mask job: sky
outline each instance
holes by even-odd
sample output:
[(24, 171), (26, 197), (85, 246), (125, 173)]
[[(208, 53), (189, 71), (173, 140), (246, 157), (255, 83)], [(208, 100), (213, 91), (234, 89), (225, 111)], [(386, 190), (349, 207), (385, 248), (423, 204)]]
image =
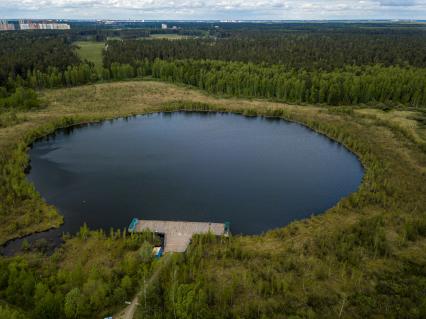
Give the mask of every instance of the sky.
[(53, 19), (122, 19), (177, 20), (194, 20), (201, 19), (205, 20), (220, 19), (257, 20), (279, 20), (358, 19), (415, 19), (426, 20), (426, 0), (0, 0), (0, 19), (28, 18)]

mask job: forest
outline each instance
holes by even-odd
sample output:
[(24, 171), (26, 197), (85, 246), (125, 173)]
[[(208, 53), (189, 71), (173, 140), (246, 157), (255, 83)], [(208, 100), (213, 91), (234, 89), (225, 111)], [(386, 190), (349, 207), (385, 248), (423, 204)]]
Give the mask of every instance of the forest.
[(8, 78), (15, 80), (19, 77), (25, 78), (28, 71), (37, 70), (41, 72), (46, 72), (48, 68), (56, 68), (63, 71), (68, 66), (80, 63), (71, 41), (70, 43), (65, 36), (60, 36), (50, 32), (34, 33), (36, 32), (24, 33), (19, 32), (13, 33), (7, 33), (0, 33), (0, 86), (8, 86)]
[[(83, 225), (78, 233), (72, 238), (68, 238), (65, 245), (59, 249), (48, 259), (39, 258), (36, 253), (43, 253), (43, 243), (39, 243), (34, 252), (25, 258), (18, 257), (13, 260), (0, 260), (0, 299), (23, 310), (32, 318), (93, 318), (103, 313), (107, 314), (125, 299), (132, 297), (139, 282), (145, 277), (149, 276), (153, 260), (151, 255), (152, 245), (159, 243), (151, 233), (129, 234), (125, 231), (113, 230), (108, 234), (101, 230), (95, 231), (89, 230), (87, 226)], [(7, 312), (0, 307), (0, 318), (6, 318)]]
[[(3, 61), (0, 71), (0, 86), (4, 87), (0, 102), (2, 108), (15, 107), (13, 94), (18, 86), (28, 89), (51, 88), (138, 77), (151, 77), (175, 83), (189, 84), (217, 95), (268, 98), (290, 103), (326, 104), (333, 105), (375, 105), (391, 107), (424, 107), (426, 103), (425, 75), (426, 59), (426, 37), (424, 32), (416, 29), (363, 31), (356, 29), (337, 29), (333, 30), (303, 30), (296, 33), (267, 30), (264, 34), (250, 30), (213, 30), (230, 33), (226, 38), (212, 37), (174, 40), (107, 40), (103, 55), (103, 69), (96, 69), (91, 61), (84, 61), (77, 55), (75, 46), (71, 40), (77, 33), (84, 38), (84, 30), (74, 31), (74, 36), (63, 34), (0, 34), (1, 39), (6, 45), (0, 47), (0, 57)], [(41, 104), (33, 99), (25, 107), (30, 107)], [(140, 32), (130, 28), (128, 32)], [(117, 32), (112, 29), (104, 32)], [(30, 92), (26, 96), (34, 96)]]
[(153, 60), (157, 58), (166, 60), (181, 59), (205, 59), (227, 61), (236, 61), (257, 63), (278, 64), (289, 68), (327, 70), (331, 70), (347, 66), (380, 64), (386, 66), (396, 65), (422, 67), (426, 67), (426, 35), (423, 31), (378, 33), (358, 33), (338, 31), (334, 32), (305, 32), (289, 33), (269, 32), (257, 34), (249, 37), (250, 34), (234, 34), (230, 37), (222, 39), (187, 39), (180, 41), (161, 40), (157, 41), (140, 41), (136, 40), (118, 41), (109, 41), (104, 56), (105, 67), (114, 62), (122, 63), (131, 63), (144, 59)]
[[(112, 63), (110, 67), (97, 70), (93, 64), (87, 63), (70, 66), (63, 72), (56, 68), (49, 68), (47, 72), (29, 71), (24, 79), (20, 77), (11, 82), (15, 86), (21, 86), (32, 89), (66, 87), (101, 81), (106, 81), (150, 77), (170, 82), (191, 85), (215, 94), (228, 96), (266, 98), (291, 103), (300, 103), (338, 105), (358, 105), (365, 104), (383, 107), (426, 107), (426, 69), (420, 68), (395, 66), (387, 67), (378, 65), (366, 66), (347, 66), (341, 69), (332, 71), (305, 70), (289, 69), (281, 65), (267, 65), (238, 62), (229, 62), (213, 60), (166, 60), (156, 59), (152, 61), (146, 59), (132, 64)], [(0, 101), (0, 106), (14, 106), (14, 98), (19, 92)], [(37, 105), (37, 102), (28, 102), (27, 106)]]
[(64, 36), (59, 36), (51, 32), (33, 33), (7, 33), (0, 33), (0, 110), (5, 109), (28, 109), (40, 107), (41, 104), (35, 92), (29, 88), (23, 81), (33, 71), (44, 72), (48, 72), (52, 69), (64, 71), (68, 66), (79, 64), (81, 62), (76, 53), (72, 43)]

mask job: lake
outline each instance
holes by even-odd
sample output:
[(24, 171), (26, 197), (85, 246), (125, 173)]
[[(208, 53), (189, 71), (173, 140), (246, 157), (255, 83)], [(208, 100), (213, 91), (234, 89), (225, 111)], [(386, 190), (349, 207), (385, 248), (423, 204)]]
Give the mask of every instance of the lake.
[(286, 225), (292, 221), (323, 212), (334, 205), (342, 198), (357, 190), (363, 176), (363, 169), (357, 158), (343, 146), (301, 125), (278, 119), (252, 117), (223, 113), (176, 112), (172, 113), (158, 113), (77, 126), (59, 130), (53, 134), (38, 140), (31, 146), (29, 179), (47, 202), (57, 207), (66, 220), (60, 231), (75, 233), (84, 222), (92, 229), (126, 228), (133, 217), (147, 219), (223, 222), (230, 221), (232, 233), (255, 234)]

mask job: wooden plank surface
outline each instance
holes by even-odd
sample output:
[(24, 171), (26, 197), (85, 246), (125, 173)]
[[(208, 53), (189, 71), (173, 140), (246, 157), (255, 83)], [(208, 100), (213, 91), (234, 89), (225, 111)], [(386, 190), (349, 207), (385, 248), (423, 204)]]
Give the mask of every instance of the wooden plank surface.
[(164, 234), (165, 239), (164, 248), (165, 252), (184, 252), (189, 244), (191, 239), (194, 234), (211, 233), (219, 236), (224, 234), (225, 227), (223, 223), (194, 222), (176, 221), (145, 220), (144, 220), (140, 220), (134, 231), (140, 232), (144, 230), (150, 230), (154, 232)]

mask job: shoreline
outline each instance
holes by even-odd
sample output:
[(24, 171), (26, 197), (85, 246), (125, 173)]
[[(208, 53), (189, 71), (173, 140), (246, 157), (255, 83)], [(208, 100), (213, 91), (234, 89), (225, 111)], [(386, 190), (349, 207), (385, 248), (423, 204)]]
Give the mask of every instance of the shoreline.
[[(320, 134), (331, 141), (340, 145), (356, 157), (363, 171), (363, 177), (356, 191), (342, 198), (334, 205), (321, 213), (315, 214), (315, 216), (324, 214), (335, 207), (344, 199), (359, 191), (363, 184), (367, 169), (367, 167), (362, 160), (361, 155), (339, 139), (331, 136), (311, 123), (305, 122), (300, 119), (296, 119), (286, 113), (285, 108), (281, 109), (269, 110), (271, 109), (258, 110), (247, 108), (239, 110), (234, 110), (224, 109), (217, 105), (210, 104), (186, 106), (192, 101), (177, 101), (176, 105), (165, 104), (154, 110), (150, 110), (136, 114), (113, 117), (98, 117), (94, 119), (87, 119), (64, 117), (38, 127), (31, 131), (27, 132), (24, 138), (26, 145), (26, 149), (27, 165), (23, 171), (26, 172), (30, 164), (27, 151), (30, 146), (37, 140), (52, 134), (59, 130), (76, 128), (83, 126), (133, 117), (162, 113), (187, 112), (214, 113), (225, 113), (238, 115), (248, 117), (260, 117), (285, 121), (289, 123), (294, 123), (308, 129), (314, 133)], [(54, 207), (55, 211), (63, 221), (57, 227), (53, 226), (46, 229), (39, 230), (15, 237), (9, 239), (0, 245), (0, 254), (11, 242), (21, 240), (28, 237), (42, 233), (48, 232), (54, 229), (60, 229), (64, 223), (64, 217), (59, 213), (55, 207), (47, 203), (43, 200), (43, 204)], [(268, 232), (287, 226), (286, 225), (265, 231)], [(209, 107), (206, 111), (205, 107)], [(42, 134), (38, 134), (41, 130)]]

